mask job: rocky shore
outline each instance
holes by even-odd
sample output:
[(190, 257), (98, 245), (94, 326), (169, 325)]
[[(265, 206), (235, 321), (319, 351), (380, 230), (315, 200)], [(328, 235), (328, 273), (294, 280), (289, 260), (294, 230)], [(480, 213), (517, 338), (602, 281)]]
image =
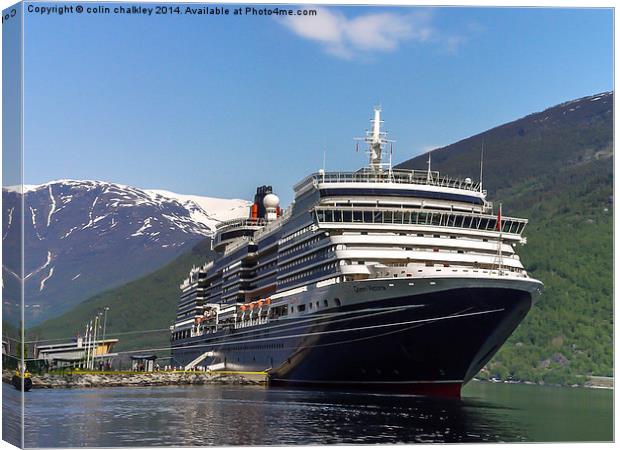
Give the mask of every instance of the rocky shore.
[[(119, 387), (128, 386), (132, 387), (147, 386), (194, 385), (221, 384), (240, 385), (257, 385), (265, 383), (265, 377), (258, 375), (224, 374), (200, 372), (188, 372), (176, 371), (178, 372), (122, 373), (77, 373), (32, 375), (33, 388), (45, 389), (50, 388), (77, 388), (100, 387)], [(10, 383), (13, 375), (12, 371), (3, 371), (2, 382)]]

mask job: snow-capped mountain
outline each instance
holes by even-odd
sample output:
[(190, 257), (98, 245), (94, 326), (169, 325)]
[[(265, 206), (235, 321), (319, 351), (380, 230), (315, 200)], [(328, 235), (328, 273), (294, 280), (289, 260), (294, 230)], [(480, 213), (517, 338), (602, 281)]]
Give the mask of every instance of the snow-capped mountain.
[[(25, 297), (27, 326), (63, 311), (99, 292), (134, 279), (158, 268), (201, 240), (213, 235), (216, 225), (222, 221), (247, 215), (250, 201), (235, 199), (231, 200), (178, 194), (162, 190), (148, 190), (107, 182), (93, 181), (60, 180), (38, 185), (24, 185), (24, 251)], [(19, 260), (19, 233), (21, 212), (18, 192), (12, 189), (3, 189), (3, 271), (5, 308), (15, 305), (19, 296), (17, 278), (18, 269), (10, 263)]]

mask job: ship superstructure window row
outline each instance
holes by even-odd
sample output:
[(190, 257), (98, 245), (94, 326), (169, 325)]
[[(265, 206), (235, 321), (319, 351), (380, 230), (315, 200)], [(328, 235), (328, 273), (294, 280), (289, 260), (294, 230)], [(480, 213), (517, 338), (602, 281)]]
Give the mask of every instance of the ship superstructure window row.
[(312, 238), (304, 241), (303, 242), (288, 248), (287, 250), (282, 251), (279, 253), (280, 257), (285, 256), (291, 255), (300, 250), (300, 249), (304, 249), (308, 247), (318, 243), (325, 238), (323, 233), (322, 233)]
[(279, 240), (279, 244), (281, 248), (283, 246), (287, 243), (296, 238), (314, 230), (317, 226), (314, 224), (310, 224)]
[[(377, 209), (367, 210), (359, 210), (317, 207), (315, 210), (318, 223), (342, 223), (412, 225), (422, 225), (471, 229), (487, 231), (497, 231), (497, 217), (487, 215), (466, 213), (457, 213), (441, 211), (410, 211)], [(528, 220), (505, 217), (501, 219), (503, 233), (521, 234)]]
[(333, 263), (325, 264), (287, 276), (280, 279), (278, 285), (281, 287), (290, 287), (290, 284), (303, 281), (306, 282), (311, 279), (320, 275), (323, 275), (327, 273), (331, 273), (337, 268), (338, 264), (334, 262)]

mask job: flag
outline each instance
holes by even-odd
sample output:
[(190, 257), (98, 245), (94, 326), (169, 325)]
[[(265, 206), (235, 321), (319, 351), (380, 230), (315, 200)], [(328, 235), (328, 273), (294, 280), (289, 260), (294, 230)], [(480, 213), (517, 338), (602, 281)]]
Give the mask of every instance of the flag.
[(498, 211), (497, 221), (496, 228), (497, 231), (501, 231), (502, 210), (502, 204), (500, 203)]
[(356, 152), (360, 151), (359, 150), (359, 143), (356, 142)]

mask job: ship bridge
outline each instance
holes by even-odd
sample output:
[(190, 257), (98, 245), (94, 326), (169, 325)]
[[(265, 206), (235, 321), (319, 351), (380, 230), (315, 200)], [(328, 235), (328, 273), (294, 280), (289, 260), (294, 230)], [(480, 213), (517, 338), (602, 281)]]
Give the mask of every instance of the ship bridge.
[(488, 210), (493, 206), (486, 200), (486, 191), (482, 190), (479, 182), (475, 182), (468, 178), (461, 178), (441, 177), (438, 171), (403, 170), (373, 171), (367, 169), (355, 172), (327, 172), (320, 171), (307, 177), (295, 186), (296, 199), (313, 190), (318, 190), (322, 202), (329, 198), (334, 199), (349, 199), (353, 197), (366, 197), (374, 203), (379, 199), (387, 197), (394, 199), (408, 199), (415, 198), (419, 204), (439, 201), (472, 205), (468, 208)]

